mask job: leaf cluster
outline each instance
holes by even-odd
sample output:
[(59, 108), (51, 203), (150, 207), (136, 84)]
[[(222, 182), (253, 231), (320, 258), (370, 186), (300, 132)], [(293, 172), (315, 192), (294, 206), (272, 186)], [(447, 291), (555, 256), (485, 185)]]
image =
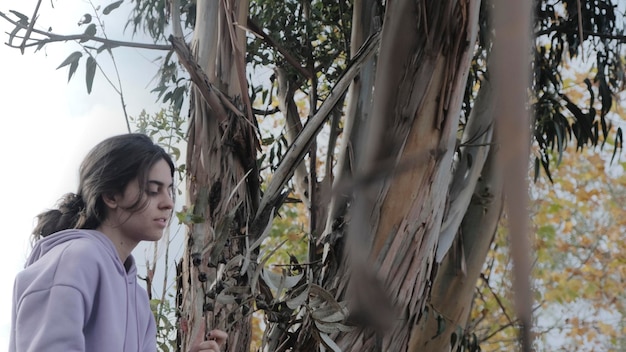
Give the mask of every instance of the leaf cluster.
[(159, 352), (166, 352), (175, 351), (177, 326), (173, 323), (176, 312), (176, 308), (171, 305), (171, 296), (170, 299), (154, 299), (150, 300), (150, 307), (155, 319), (155, 321), (158, 327), (157, 332), (157, 347)]
[[(533, 100), (532, 109), (535, 115), (534, 138), (540, 149), (535, 161), (535, 180), (539, 174), (539, 168), (543, 168), (547, 175), (551, 179), (550, 167), (551, 161), (550, 151), (556, 151), (558, 155), (557, 164), (569, 142), (575, 141), (576, 149), (581, 150), (585, 147), (603, 146), (609, 136), (611, 124), (607, 119), (607, 115), (614, 105), (614, 96), (624, 88), (624, 70), (621, 53), (621, 44), (623, 40), (624, 22), (618, 20), (617, 6), (610, 0), (565, 0), (556, 2), (546, 1), (537, 1), (535, 5), (535, 17), (536, 45), (534, 49), (534, 70), (532, 90)], [(591, 58), (595, 76), (591, 79), (585, 78), (584, 82), (590, 95), (589, 105), (583, 106), (563, 92), (564, 88), (562, 73), (568, 64), (584, 61)], [(622, 145), (622, 129), (618, 126), (615, 137), (614, 155)], [(599, 106), (595, 104), (597, 98)]]
[(134, 126), (136, 132), (144, 134), (152, 138), (155, 142), (163, 147), (169, 155), (173, 156), (174, 160), (178, 164), (177, 169), (178, 178), (181, 183), (185, 177), (186, 165), (179, 162), (182, 156), (180, 147), (186, 143), (186, 135), (185, 133), (186, 119), (180, 116), (180, 111), (170, 106), (150, 115), (144, 110), (136, 117), (131, 117), (130, 119)]
[[(143, 0), (130, 0), (133, 6), (126, 28), (132, 28), (133, 34), (140, 32), (146, 33), (152, 38), (155, 43), (166, 41), (168, 36), (167, 27), (169, 23), (171, 7), (170, 1), (162, 0), (147, 1)], [(179, 0), (182, 25), (184, 30), (191, 30), (195, 27), (196, 9), (195, 1), (187, 0)]]
[[(259, 0), (250, 2), (250, 18), (255, 23), (285, 51), (295, 58), (300, 66), (306, 69), (312, 77), (319, 73), (324, 74), (324, 85), (332, 86), (341, 73), (345, 64), (345, 59), (349, 57), (352, 5), (350, 1), (342, 0), (338, 1), (320, 0), (307, 1), (285, 0)], [(278, 66), (289, 68), (295, 78), (300, 74), (300, 78), (292, 80), (304, 85), (309, 77), (302, 77), (298, 70), (288, 64), (278, 48), (256, 37), (249, 37), (246, 61), (254, 67)]]

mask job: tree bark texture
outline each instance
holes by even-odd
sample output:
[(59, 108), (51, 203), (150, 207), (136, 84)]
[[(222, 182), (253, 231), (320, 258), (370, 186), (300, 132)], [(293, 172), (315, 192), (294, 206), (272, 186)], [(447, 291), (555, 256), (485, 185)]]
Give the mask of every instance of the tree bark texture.
[[(393, 316), (394, 320), (383, 335), (364, 328), (338, 334), (335, 340), (344, 351), (422, 351), (415, 343), (422, 333), (416, 325), (428, 300), (433, 280), (434, 255), (443, 219), (451, 176), (452, 161), (463, 96), (478, 27), (479, 1), (406, 1), (388, 2), (383, 23), (380, 51), (377, 64), (371, 115), (363, 132), (355, 160), (354, 199), (349, 210), (350, 221), (346, 241), (349, 252), (349, 269), (327, 276), (326, 286), (338, 296), (357, 302), (356, 311), (370, 317)], [(373, 270), (394, 308), (394, 313), (380, 311), (386, 306), (372, 296), (371, 281), (365, 274)], [(345, 283), (349, 277), (352, 289), (348, 290)], [(368, 295), (354, 295), (365, 291)]]
[(188, 219), (188, 230), (186, 250), (182, 260), (179, 293), (181, 351), (187, 351), (193, 338), (203, 331), (218, 328), (229, 332), (228, 351), (247, 351), (250, 343), (250, 316), (240, 304), (242, 297), (250, 297), (250, 289), (247, 285), (247, 276), (254, 268), (253, 264), (241, 271), (239, 257), (243, 256), (250, 239), (248, 226), (258, 207), (260, 187), (256, 159), (258, 142), (251, 114), (245, 76), (245, 33), (234, 23), (247, 23), (248, 0), (217, 0), (197, 2), (196, 25), (191, 46), (194, 59), (211, 85), (220, 92), (221, 106), (209, 105), (195, 85), (191, 88), (190, 123), (187, 155)]

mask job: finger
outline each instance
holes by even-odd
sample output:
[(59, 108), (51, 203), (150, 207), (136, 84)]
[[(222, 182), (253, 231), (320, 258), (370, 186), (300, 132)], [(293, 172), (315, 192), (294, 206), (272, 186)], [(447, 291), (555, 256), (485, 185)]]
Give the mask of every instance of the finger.
[(205, 339), (206, 323), (203, 319), (200, 326), (200, 327), (192, 340), (192, 346), (200, 345)]
[(218, 346), (223, 346), (226, 342), (228, 338), (228, 336), (226, 332), (216, 329), (209, 331), (209, 339), (214, 340), (220, 345)]
[(198, 352), (219, 352), (220, 350), (220, 346), (217, 341), (213, 340), (209, 340), (203, 342), (196, 346), (194, 346)]

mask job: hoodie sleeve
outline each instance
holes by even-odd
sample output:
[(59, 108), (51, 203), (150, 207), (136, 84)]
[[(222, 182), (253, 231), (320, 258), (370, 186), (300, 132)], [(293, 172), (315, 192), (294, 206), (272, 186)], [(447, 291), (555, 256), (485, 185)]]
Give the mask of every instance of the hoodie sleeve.
[(85, 314), (82, 294), (75, 288), (69, 286), (57, 285), (48, 290), (33, 292), (22, 298), (21, 302), (16, 312), (15, 352), (54, 351), (80, 352), (85, 351), (85, 344), (83, 330)]
[(74, 244), (55, 249), (59, 252), (51, 251), (50, 255), (27, 268), (16, 277), (16, 285), (13, 317), (14, 322), (11, 345), (16, 352), (55, 351), (82, 352), (86, 349), (84, 329), (90, 318), (95, 293), (98, 283), (98, 272), (97, 265), (93, 258), (93, 250), (74, 240)]
[(157, 347), (156, 334), (156, 328), (154, 316), (150, 316), (148, 322), (148, 327), (145, 334), (143, 339), (143, 343), (141, 352), (155, 352)]

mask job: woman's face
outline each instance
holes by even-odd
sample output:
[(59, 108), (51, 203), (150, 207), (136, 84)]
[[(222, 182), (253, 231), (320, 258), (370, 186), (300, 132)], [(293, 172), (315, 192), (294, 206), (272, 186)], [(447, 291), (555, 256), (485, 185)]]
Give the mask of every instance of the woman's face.
[[(165, 160), (161, 159), (150, 168), (148, 175), (146, 189), (140, 189), (141, 185), (136, 179), (128, 183), (123, 193), (115, 196), (117, 207), (109, 212), (107, 221), (116, 225), (119, 236), (131, 242), (150, 241), (156, 241), (161, 238), (164, 230), (167, 226), (173, 209), (173, 181), (169, 165)], [(146, 204), (138, 210), (128, 210), (140, 199)]]

